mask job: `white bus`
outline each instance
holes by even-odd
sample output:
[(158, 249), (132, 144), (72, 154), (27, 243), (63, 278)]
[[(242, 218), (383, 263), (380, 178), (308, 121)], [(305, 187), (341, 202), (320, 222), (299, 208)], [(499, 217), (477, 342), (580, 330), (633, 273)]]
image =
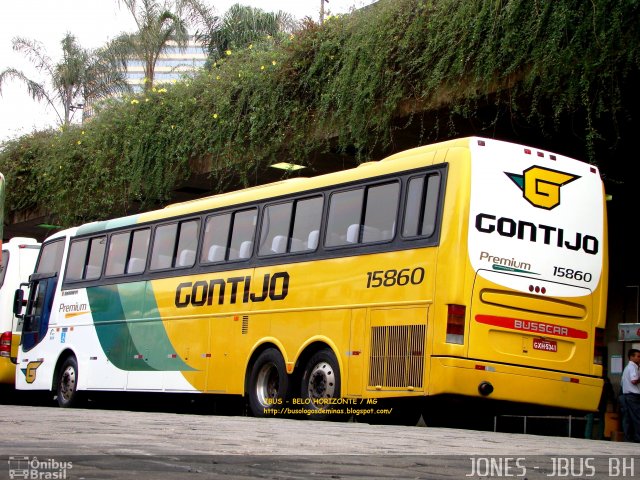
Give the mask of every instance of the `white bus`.
[[(14, 384), (16, 365), (15, 367), (16, 351), (11, 352), (12, 337), (19, 337), (22, 325), (20, 319), (13, 314), (13, 301), (16, 290), (28, 282), (30, 276), (33, 272), (41, 244), (32, 238), (15, 237), (2, 245), (2, 255), (0, 265), (0, 384)], [(13, 338), (13, 345), (17, 344), (18, 338)]]

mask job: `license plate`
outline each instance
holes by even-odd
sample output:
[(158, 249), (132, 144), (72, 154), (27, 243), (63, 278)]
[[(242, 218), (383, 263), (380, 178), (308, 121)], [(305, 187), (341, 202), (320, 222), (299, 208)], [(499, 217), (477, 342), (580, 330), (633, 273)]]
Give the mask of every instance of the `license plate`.
[(540, 350), (552, 352), (557, 352), (557, 342), (552, 340), (542, 339), (533, 339), (533, 349)]

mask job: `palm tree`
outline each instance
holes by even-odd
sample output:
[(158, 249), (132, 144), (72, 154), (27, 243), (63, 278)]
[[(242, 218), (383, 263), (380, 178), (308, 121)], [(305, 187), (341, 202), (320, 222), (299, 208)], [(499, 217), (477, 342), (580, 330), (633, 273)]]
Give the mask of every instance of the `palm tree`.
[(158, 57), (174, 43), (183, 51), (187, 46), (189, 38), (188, 28), (193, 18), (193, 4), (202, 7), (197, 0), (166, 0), (162, 2), (155, 0), (119, 0), (129, 11), (135, 20), (138, 30), (133, 33), (123, 33), (113, 42), (113, 46), (125, 64), (133, 59), (142, 60), (145, 75), (144, 84), (145, 91), (150, 90), (153, 86), (155, 74), (155, 68)]
[(99, 99), (129, 89), (123, 71), (115, 62), (107, 48), (92, 50), (83, 49), (77, 42), (74, 36), (67, 32), (61, 42), (63, 55), (62, 60), (55, 65), (47, 55), (42, 44), (36, 41), (18, 37), (13, 39), (13, 49), (24, 54), (37, 70), (46, 74), (48, 78), (46, 82), (41, 82), (31, 79), (23, 72), (14, 68), (8, 68), (0, 73), (0, 95), (3, 83), (11, 79), (23, 82), (27, 87), (28, 92), (34, 100), (46, 102), (55, 111), (60, 126), (66, 126), (70, 124), (77, 110), (90, 105)]
[(213, 17), (216, 21), (207, 23), (208, 30), (198, 36), (207, 47), (210, 60), (216, 60), (224, 56), (225, 51), (248, 47), (251, 43), (254, 47), (269, 46), (282, 40), (287, 33), (291, 33), (296, 27), (296, 22), (290, 14), (280, 10), (276, 13), (266, 12), (258, 8), (235, 4), (226, 11), (221, 20)]

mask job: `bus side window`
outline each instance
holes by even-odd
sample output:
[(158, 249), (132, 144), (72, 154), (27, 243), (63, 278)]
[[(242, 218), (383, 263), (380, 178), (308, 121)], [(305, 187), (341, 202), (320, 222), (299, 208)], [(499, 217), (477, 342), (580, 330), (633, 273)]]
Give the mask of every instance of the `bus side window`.
[(155, 230), (155, 233), (152, 248), (150, 269), (153, 270), (166, 269), (171, 267), (173, 262), (173, 257), (178, 225), (177, 223), (158, 226)]
[(323, 205), (323, 197), (319, 196), (301, 200), (296, 202), (291, 244), (290, 251), (295, 252), (309, 250), (315, 250), (318, 244), (320, 224), (321, 224)]
[(231, 213), (213, 215), (206, 218), (202, 246), (202, 252), (200, 258), (200, 263), (209, 263), (225, 261), (227, 252), (229, 233), (231, 222)]
[(400, 186), (398, 182), (394, 182), (386, 184), (373, 186), (367, 189), (367, 197), (365, 209), (365, 219), (362, 231), (362, 242), (364, 243), (388, 240), (392, 238), (392, 232), (395, 224), (398, 211)]
[(301, 252), (309, 250), (315, 250), (317, 243), (310, 246), (308, 238), (312, 231), (319, 231), (322, 215), (323, 199), (320, 195), (312, 198), (307, 198), (265, 207), (261, 225), (260, 236), (259, 255), (268, 255)]
[(88, 239), (72, 242), (69, 253), (68, 265), (65, 274), (65, 280), (81, 280), (83, 276), (84, 267), (86, 259), (88, 247)]
[(110, 276), (126, 274), (136, 274), (144, 271), (148, 248), (150, 233), (150, 229), (146, 228), (140, 230), (114, 233), (110, 240), (105, 271), (105, 276)]
[[(338, 192), (331, 195), (329, 206), (329, 213), (327, 225), (327, 236), (324, 244), (329, 247), (344, 245), (349, 244), (349, 240), (354, 240), (353, 235), (354, 228), (352, 225), (359, 226), (361, 217), (362, 208), (362, 204), (364, 197), (364, 188), (351, 190), (342, 192)], [(349, 228), (351, 228), (351, 234), (349, 235)]]
[(229, 260), (233, 260), (246, 259), (250, 257), (253, 245), (253, 240), (255, 232), (257, 216), (257, 208), (251, 208), (251, 209), (235, 212), (233, 216), (233, 225), (232, 230), (229, 256)]
[(180, 222), (180, 229), (177, 250), (177, 267), (192, 267), (195, 263), (198, 238), (199, 220)]
[(131, 233), (130, 232), (113, 234), (110, 240), (105, 271), (106, 276), (120, 275), (124, 273), (127, 254)]
[(87, 280), (93, 280), (100, 277), (106, 249), (106, 236), (105, 236), (90, 239), (89, 250), (89, 254), (84, 277)]
[(435, 230), (437, 219), (436, 217), (438, 208), (438, 201), (440, 185), (440, 175), (430, 175), (427, 180), (427, 190), (425, 196), (425, 206), (421, 232), (422, 235), (431, 236)]
[(195, 253), (197, 247), (199, 220), (189, 220), (182, 222), (162, 225), (156, 228), (152, 250), (150, 270), (155, 270), (166, 269), (174, 267), (189, 267), (195, 265)]
[(404, 219), (402, 233), (404, 237), (421, 236), (429, 236), (433, 235), (436, 226), (439, 191), (441, 178), (439, 174), (434, 174), (424, 177), (420, 177), (412, 178), (408, 183), (406, 207), (404, 215)]
[(150, 229), (146, 228), (141, 230), (134, 231), (131, 243), (129, 258), (127, 262), (127, 274), (136, 274), (144, 272), (149, 247), (150, 233)]
[(72, 243), (69, 253), (68, 267), (65, 276), (65, 280), (93, 280), (99, 278), (101, 273), (106, 247), (106, 236), (96, 237), (97, 238), (79, 240)]
[(286, 252), (293, 208), (293, 201), (279, 204), (270, 205), (265, 208), (262, 218), (259, 249), (258, 254), (263, 255), (278, 254)]

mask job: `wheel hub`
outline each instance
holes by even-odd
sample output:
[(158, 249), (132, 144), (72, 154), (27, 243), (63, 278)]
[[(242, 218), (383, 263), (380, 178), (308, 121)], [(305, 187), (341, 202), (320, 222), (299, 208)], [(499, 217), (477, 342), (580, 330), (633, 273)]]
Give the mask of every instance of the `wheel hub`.
[(321, 362), (315, 366), (310, 375), (308, 387), (309, 398), (313, 399), (328, 398), (333, 398), (335, 393), (335, 374), (332, 367), (326, 362)]
[(76, 372), (72, 367), (68, 367), (63, 373), (61, 380), (61, 394), (65, 400), (69, 400), (73, 394), (75, 389), (76, 379)]

